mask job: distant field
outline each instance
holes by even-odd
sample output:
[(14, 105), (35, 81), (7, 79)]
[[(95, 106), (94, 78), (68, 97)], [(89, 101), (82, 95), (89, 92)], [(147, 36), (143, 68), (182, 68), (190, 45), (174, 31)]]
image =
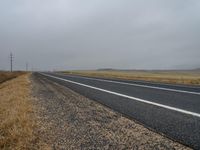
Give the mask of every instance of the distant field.
[(24, 74), (24, 72), (16, 71), (18, 72), (12, 72), (0, 71), (0, 83), (4, 82), (11, 79), (15, 78), (20, 75)]
[(82, 75), (85, 76), (95, 77), (112, 78), (120, 79), (137, 80), (151, 81), (155, 82), (168, 83), (178, 84), (193, 85), (200, 85), (200, 71), (126, 71), (106, 70), (101, 70), (97, 71), (67, 71), (63, 73)]

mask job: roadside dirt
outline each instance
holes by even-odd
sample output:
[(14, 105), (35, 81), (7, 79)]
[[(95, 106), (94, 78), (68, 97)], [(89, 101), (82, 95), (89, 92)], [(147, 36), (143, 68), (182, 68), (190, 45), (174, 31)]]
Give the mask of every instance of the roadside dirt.
[(32, 85), (32, 90), (35, 98), (34, 103), (36, 109), (37, 107), (36, 114), (38, 122), (38, 127), (36, 131), (39, 136), (42, 143), (46, 143), (47, 146), (46, 149), (114, 149), (112, 150), (121, 149), (139, 149), (143, 150), (160, 149), (168, 150), (175, 149), (182, 150), (191, 149), (184, 146), (165, 137), (151, 131), (136, 122), (132, 120), (128, 119), (120, 114), (92, 100), (86, 98), (80, 95), (65, 87), (61, 86), (42, 77), (37, 75), (32, 75), (31, 79)]

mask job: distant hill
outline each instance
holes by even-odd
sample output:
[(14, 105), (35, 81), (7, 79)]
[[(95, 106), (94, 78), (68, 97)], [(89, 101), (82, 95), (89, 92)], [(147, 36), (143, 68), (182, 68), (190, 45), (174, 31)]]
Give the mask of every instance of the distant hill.
[(107, 68), (99, 68), (101, 69), (97, 69), (97, 71), (115, 71), (117, 69)]
[(197, 68), (193, 70), (200, 71), (200, 68)]

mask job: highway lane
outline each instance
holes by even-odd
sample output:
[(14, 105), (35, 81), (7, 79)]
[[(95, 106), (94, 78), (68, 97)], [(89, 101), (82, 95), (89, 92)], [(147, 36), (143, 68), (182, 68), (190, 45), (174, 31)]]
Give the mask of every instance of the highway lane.
[(172, 138), (192, 147), (196, 149), (200, 149), (200, 93), (200, 88), (196, 87), (191, 87), (183, 86), (185, 87), (177, 86), (170, 85), (152, 84), (148, 83), (138, 84), (146, 86), (142, 86), (134, 85), (136, 83), (125, 81), (106, 81), (101, 79), (93, 78), (88, 78), (76, 76), (58, 74), (46, 73), (44, 74), (40, 74), (51, 80), (61, 84), (68, 87), (77, 92), (89, 98), (97, 101), (111, 108), (128, 116), (137, 120), (146, 126), (152, 129), (162, 133)]
[(174, 88), (177, 86), (173, 86), (166, 88), (163, 89), (162, 85), (158, 86), (141, 85), (130, 83), (126, 83), (119, 81), (119, 82), (108, 80), (97, 79), (86, 77), (67, 75), (68, 76), (61, 74), (56, 74), (57, 77), (59, 77), (74, 81), (76, 82), (85, 84), (100, 88), (111, 91), (126, 95), (135, 97), (140, 98), (161, 104), (168, 105), (166, 106), (171, 106), (182, 109), (190, 111), (197, 113), (200, 113), (200, 108), (199, 110), (200, 102), (200, 88), (195, 88), (195, 92), (194, 93), (193, 88), (189, 87), (188, 88), (183, 90), (182, 90), (179, 85), (178, 88)]
[[(102, 80), (110, 82), (119, 82), (125, 84), (132, 84), (136, 86), (139, 86), (143, 87), (141, 86), (151, 87), (151, 88), (153, 87), (163, 89), (167, 89), (183, 91), (191, 92), (200, 94), (200, 86), (194, 85), (196, 86), (189, 85), (185, 85), (175, 84), (177, 85), (172, 84), (162, 83), (146, 81), (138, 80), (129, 80), (112, 78), (111, 80), (111, 78), (92, 77), (92, 78), (87, 76), (73, 75), (72, 76), (72, 77), (85, 78), (91, 79), (94, 80)], [(69, 73), (68, 76), (70, 76)]]

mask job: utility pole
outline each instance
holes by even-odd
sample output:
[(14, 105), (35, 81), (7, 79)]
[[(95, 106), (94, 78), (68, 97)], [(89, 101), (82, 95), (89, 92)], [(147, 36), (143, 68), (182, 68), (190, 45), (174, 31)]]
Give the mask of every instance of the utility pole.
[(13, 70), (13, 55), (14, 54), (10, 53), (10, 69), (11, 73)]
[(28, 71), (28, 62), (26, 62), (26, 71)]

